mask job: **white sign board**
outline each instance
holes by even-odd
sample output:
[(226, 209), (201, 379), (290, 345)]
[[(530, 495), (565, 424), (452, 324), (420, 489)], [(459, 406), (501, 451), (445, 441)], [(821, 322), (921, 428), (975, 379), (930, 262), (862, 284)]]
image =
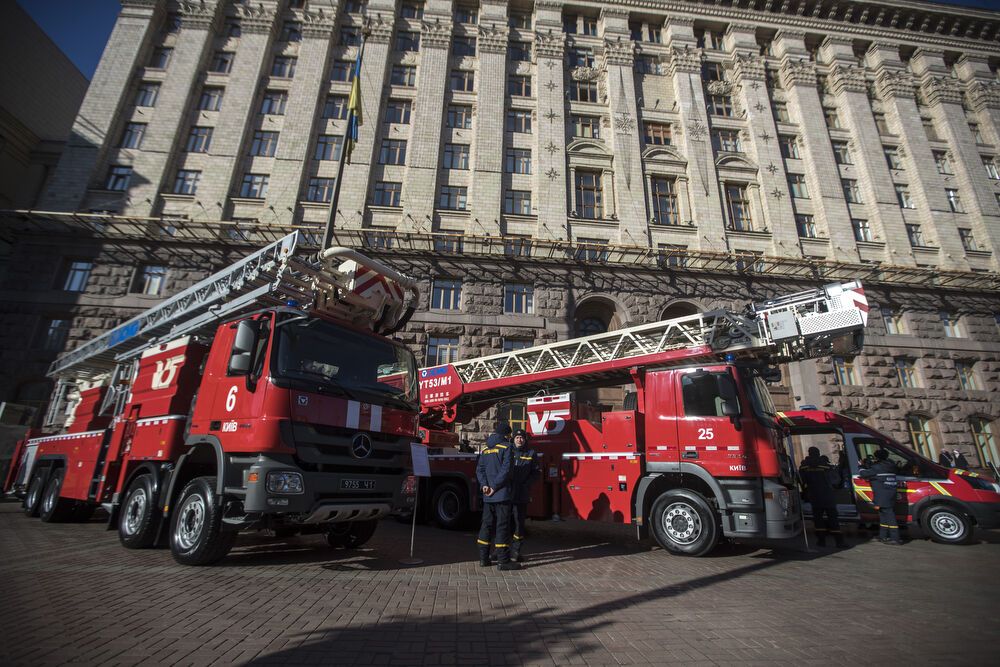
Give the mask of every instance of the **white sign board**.
[(411, 453), (413, 470), (413, 474), (418, 477), (431, 477), (429, 463), (428, 452), (428, 448), (421, 443), (411, 443)]

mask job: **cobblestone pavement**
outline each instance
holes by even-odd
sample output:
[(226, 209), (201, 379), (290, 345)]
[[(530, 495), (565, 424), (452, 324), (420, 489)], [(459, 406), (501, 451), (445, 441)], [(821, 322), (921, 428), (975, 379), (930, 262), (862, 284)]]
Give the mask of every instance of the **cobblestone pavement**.
[(473, 532), (449, 532), (418, 525), (417, 553), (426, 563), (409, 567), (398, 564), (408, 551), (408, 525), (384, 520), (373, 540), (359, 551), (331, 550), (321, 537), (300, 537), (285, 543), (243, 537), (228, 559), (214, 568), (187, 568), (176, 565), (166, 550), (128, 551), (100, 523), (49, 525), (22, 516), (14, 502), (0, 506), (0, 662), (5, 665), (81, 664), (225, 664), (550, 665), (814, 663), (903, 664), (996, 662), (998, 656), (1000, 535), (990, 532), (968, 547), (944, 547), (918, 537), (903, 547), (884, 546), (851, 534), (851, 548), (805, 553), (800, 547), (775, 550), (728, 545), (709, 558), (685, 560), (631, 541), (627, 530), (545, 523), (532, 525), (531, 560), (522, 572), (502, 573), (476, 567)]

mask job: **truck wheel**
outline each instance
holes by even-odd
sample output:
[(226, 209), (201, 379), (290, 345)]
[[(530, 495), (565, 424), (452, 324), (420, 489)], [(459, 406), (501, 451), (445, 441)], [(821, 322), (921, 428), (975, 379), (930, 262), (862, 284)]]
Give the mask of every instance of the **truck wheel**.
[(23, 502), (23, 510), (26, 516), (31, 517), (37, 517), (43, 493), (43, 489), (44, 481), (42, 471), (36, 471), (33, 475), (28, 487), (25, 498)]
[(719, 526), (716, 514), (705, 499), (697, 493), (686, 490), (677, 490), (664, 493), (654, 502), (649, 518), (655, 538), (664, 549), (674, 554), (700, 557), (710, 552), (715, 546), (719, 538)]
[(466, 523), (468, 518), (468, 503), (467, 494), (455, 483), (446, 483), (437, 487), (432, 497), (431, 508), (433, 518), (436, 524), (442, 528), (453, 530), (461, 529)]
[(171, 518), (170, 537), (170, 546), (173, 557), (178, 563), (188, 565), (207, 565), (217, 562), (226, 556), (235, 542), (236, 532), (222, 531), (222, 509), (216, 505), (215, 491), (216, 485), (216, 477), (199, 477), (192, 480), (186, 485), (181, 493)]
[(158, 529), (160, 514), (156, 505), (152, 478), (146, 473), (135, 478), (130, 485), (126, 494), (125, 500), (119, 512), (118, 531), (121, 544), (126, 548), (135, 549), (148, 548), (152, 546), (155, 540)]
[(967, 544), (973, 539), (973, 525), (967, 516), (959, 510), (947, 505), (937, 505), (928, 508), (923, 512), (920, 524), (929, 534), (933, 541), (945, 544)]
[(63, 520), (66, 514), (68, 501), (64, 500), (59, 497), (61, 487), (65, 472), (60, 468), (51, 475), (44, 492), (39, 509), (39, 516), (43, 522), (58, 522)]
[(336, 523), (327, 531), (327, 539), (330, 547), (352, 549), (360, 547), (369, 541), (377, 528), (377, 519), (360, 521)]

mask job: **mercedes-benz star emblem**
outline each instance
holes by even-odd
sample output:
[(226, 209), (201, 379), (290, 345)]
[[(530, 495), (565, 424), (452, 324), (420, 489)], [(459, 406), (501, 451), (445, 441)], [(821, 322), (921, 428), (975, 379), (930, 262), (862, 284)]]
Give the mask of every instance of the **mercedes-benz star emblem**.
[(367, 458), (373, 451), (373, 445), (371, 439), (368, 435), (362, 433), (355, 436), (352, 441), (351, 450), (352, 455), (356, 458), (361, 459)]

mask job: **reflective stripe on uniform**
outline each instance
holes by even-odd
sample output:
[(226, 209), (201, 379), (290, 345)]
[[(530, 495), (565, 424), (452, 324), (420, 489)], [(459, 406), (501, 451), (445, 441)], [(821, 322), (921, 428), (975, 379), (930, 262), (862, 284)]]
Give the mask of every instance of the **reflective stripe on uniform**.
[(477, 539), (477, 542), (479, 545), (488, 546), (490, 545), (490, 543), (486, 541), (480, 540), (482, 539)]
[(509, 545), (504, 543), (498, 543), (494, 545), (497, 548), (504, 548), (509, 547)]
[(523, 539), (520, 535), (515, 534), (514, 533), (513, 538), (515, 541), (519, 541)]

